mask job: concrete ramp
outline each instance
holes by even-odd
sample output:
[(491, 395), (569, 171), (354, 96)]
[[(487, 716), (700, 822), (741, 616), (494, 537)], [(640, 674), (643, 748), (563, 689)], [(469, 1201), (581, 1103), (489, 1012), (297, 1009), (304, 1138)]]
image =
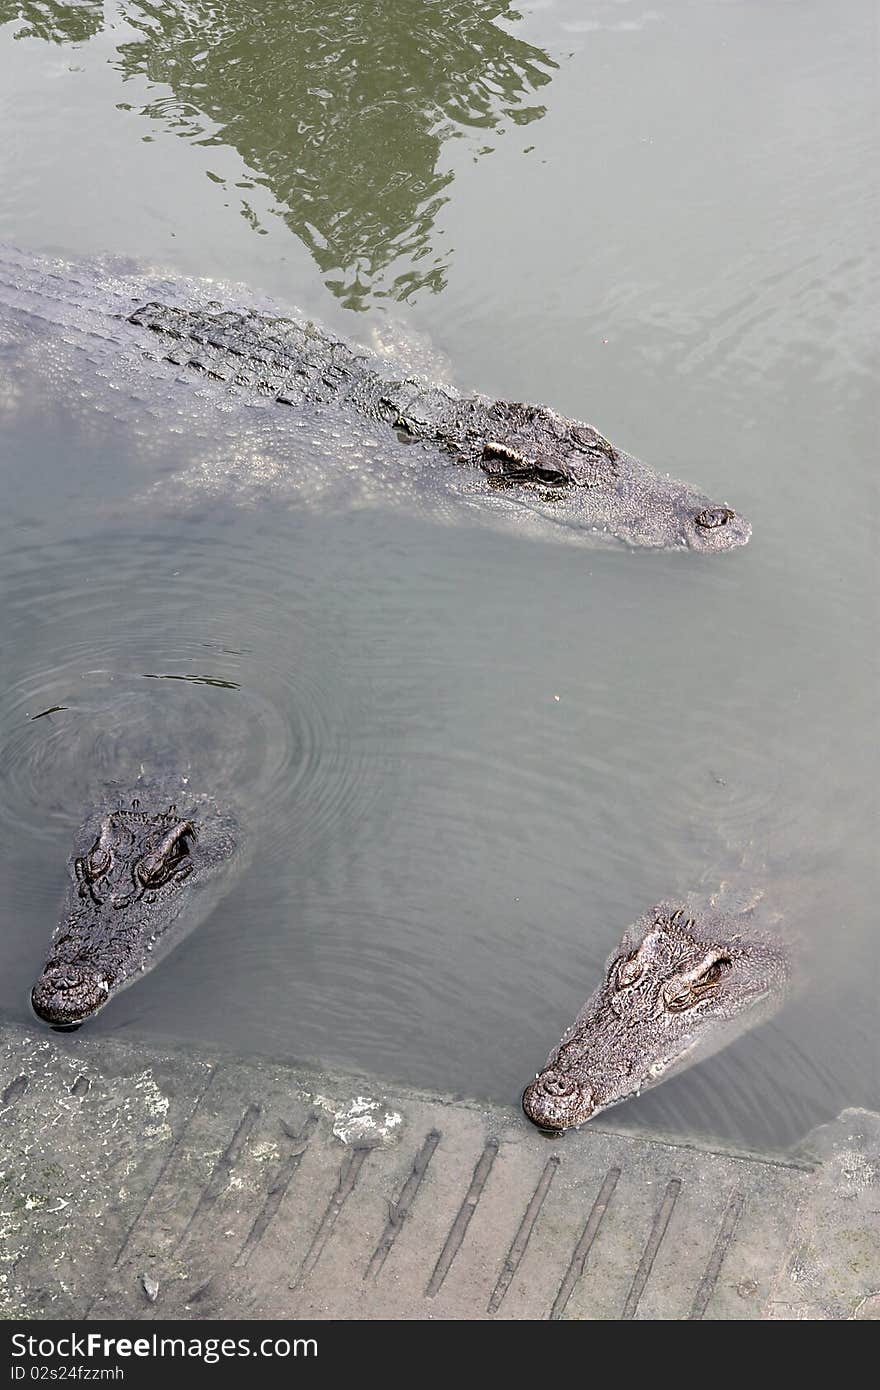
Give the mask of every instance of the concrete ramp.
[(53, 1035), (0, 1026), (0, 1315), (63, 1318), (717, 1319), (871, 1317), (880, 1311), (880, 1115), (852, 1109), (815, 1133), (796, 1159), (743, 1155), (588, 1126), (555, 1142), (541, 1137), (517, 1111), (424, 1094), (381, 1081), (312, 1072), (262, 1059), (227, 1059), (79, 1034)]

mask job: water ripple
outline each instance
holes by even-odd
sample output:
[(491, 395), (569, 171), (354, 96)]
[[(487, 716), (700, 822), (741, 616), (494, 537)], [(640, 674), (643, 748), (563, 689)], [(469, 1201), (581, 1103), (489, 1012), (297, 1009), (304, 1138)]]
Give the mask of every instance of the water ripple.
[(169, 572), (163, 543), (139, 541), (135, 551), (119, 538), (92, 548), (70, 545), (18, 554), (27, 563), (6, 606), (13, 666), (0, 703), (0, 829), (36, 843), (57, 837), (61, 823), (70, 831), (103, 783), (130, 783), (142, 769), (153, 776), (174, 771), (238, 806), (252, 821), (267, 853), (282, 844), (295, 855), (330, 833), (338, 817), (367, 810), (363, 757), (351, 732), (358, 710), (343, 702), (332, 656), (332, 634), (322, 627), (320, 615), (296, 606), (281, 621), (272, 599), (283, 578), (227, 542), (219, 555), (206, 544), (191, 544), (178, 569)]

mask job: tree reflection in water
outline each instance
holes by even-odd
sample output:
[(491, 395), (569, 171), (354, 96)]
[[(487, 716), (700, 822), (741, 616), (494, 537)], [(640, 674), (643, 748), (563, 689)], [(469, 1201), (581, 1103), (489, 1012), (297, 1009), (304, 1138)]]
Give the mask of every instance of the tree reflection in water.
[[(446, 140), (470, 138), (475, 158), (491, 150), (490, 137), (541, 118), (547, 108), (533, 99), (558, 66), (546, 52), (512, 35), (505, 26), (519, 17), (509, 4), (493, 0), (284, 0), (171, 3), (119, 0), (119, 14), (127, 36), (111, 59), (126, 78), (141, 78), (158, 88), (141, 112), (169, 131), (200, 144), (235, 147), (256, 183), (268, 189), (284, 222), (308, 248), (333, 292), (350, 308), (363, 308), (371, 298), (406, 299), (444, 286), (452, 251), (436, 245), (435, 221), (455, 175), (442, 154)], [(17, 33), (57, 42), (83, 42), (103, 25), (102, 5), (0, 0), (0, 21), (19, 18), (25, 27)], [(252, 209), (244, 206), (255, 231), (263, 231)]]

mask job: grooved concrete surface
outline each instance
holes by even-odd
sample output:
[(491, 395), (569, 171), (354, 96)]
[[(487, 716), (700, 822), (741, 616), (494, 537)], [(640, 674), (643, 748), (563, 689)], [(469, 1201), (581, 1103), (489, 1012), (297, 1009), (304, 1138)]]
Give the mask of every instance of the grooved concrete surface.
[(266, 1060), (214, 1058), (179, 1049), (0, 1026), (0, 1315), (48, 1318), (526, 1318), (651, 1319), (860, 1318), (880, 1315), (880, 1115), (852, 1109), (814, 1133), (798, 1156), (789, 1160), (741, 1155), (588, 1127), (557, 1142), (544, 1139), (513, 1109), (465, 1103), (377, 1081), (311, 1072)]

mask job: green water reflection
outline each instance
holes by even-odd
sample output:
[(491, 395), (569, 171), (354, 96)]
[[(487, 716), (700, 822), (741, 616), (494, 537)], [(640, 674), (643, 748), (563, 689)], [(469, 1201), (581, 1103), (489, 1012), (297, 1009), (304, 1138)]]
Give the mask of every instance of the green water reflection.
[(102, 0), (82, 0), (77, 5), (61, 4), (53, 0), (5, 0), (0, 0), (0, 25), (20, 20), (20, 26), (13, 31), (15, 38), (36, 38), (55, 43), (82, 43), (93, 37), (102, 29), (104, 22), (104, 8)]
[[(449, 140), (466, 138), (473, 158), (492, 151), (491, 139), (541, 118), (547, 108), (533, 99), (558, 66), (546, 52), (512, 35), (504, 26), (520, 18), (509, 5), (492, 0), (306, 0), (265, 3), (130, 3), (120, 0), (121, 34), (112, 61), (126, 79), (144, 79), (158, 90), (138, 110), (167, 131), (204, 146), (234, 146), (258, 184), (268, 189), (284, 222), (309, 249), (330, 288), (347, 307), (358, 309), (377, 297), (401, 300), (444, 287), (452, 253), (434, 224), (455, 176), (443, 147)], [(98, 31), (102, 18), (100, 6), (0, 2), (0, 20), (21, 19), (24, 34), (60, 42), (86, 39)], [(266, 229), (248, 205), (243, 210), (257, 234)], [(208, 172), (224, 184), (224, 174)]]

